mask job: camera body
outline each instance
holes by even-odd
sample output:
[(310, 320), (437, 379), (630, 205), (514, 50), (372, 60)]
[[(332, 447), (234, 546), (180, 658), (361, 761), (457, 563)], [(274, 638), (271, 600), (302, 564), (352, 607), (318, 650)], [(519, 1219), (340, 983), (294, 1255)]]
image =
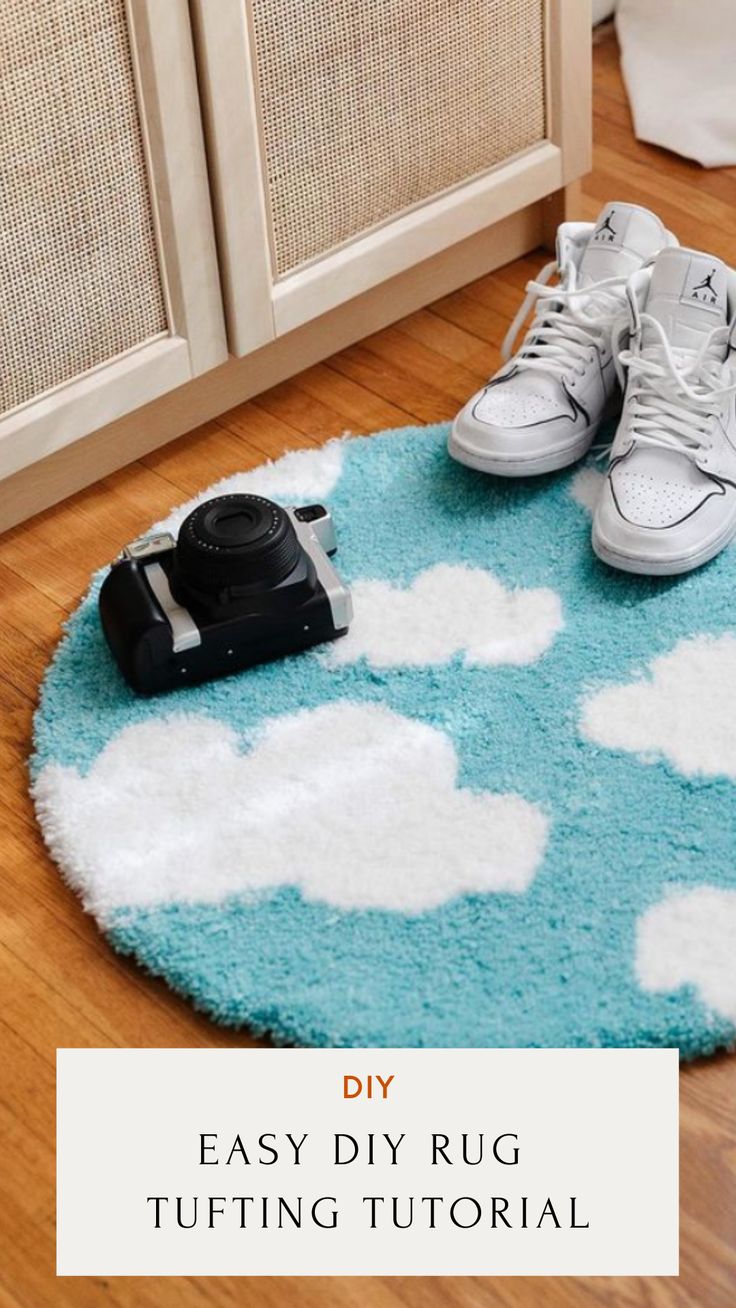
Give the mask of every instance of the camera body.
[(99, 611), (105, 638), (128, 684), (137, 692), (148, 695), (211, 679), (345, 635), (352, 618), (352, 598), (330, 561), (337, 547), (331, 514), (321, 505), (284, 509), (257, 495), (229, 495), (210, 500), (197, 507), (183, 522), (177, 541), (169, 532), (152, 535), (133, 542), (113, 564), (100, 590)]

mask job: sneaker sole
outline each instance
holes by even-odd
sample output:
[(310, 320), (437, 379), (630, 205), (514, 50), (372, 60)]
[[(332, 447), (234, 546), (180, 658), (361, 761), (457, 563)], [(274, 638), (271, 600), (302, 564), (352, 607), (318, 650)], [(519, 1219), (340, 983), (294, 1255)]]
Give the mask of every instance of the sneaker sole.
[(618, 551), (606, 541), (593, 528), (592, 537), (592, 548), (598, 558), (612, 568), (639, 575), (666, 576), (683, 574), (696, 569), (713, 559), (736, 538), (736, 520), (734, 520), (720, 536), (706, 546), (676, 558), (667, 560), (649, 560), (642, 556), (629, 556)]
[(536, 476), (564, 468), (580, 460), (588, 451), (600, 424), (596, 423), (579, 436), (571, 445), (537, 457), (524, 459), (500, 456), (485, 456), (469, 450), (461, 443), (454, 423), (448, 442), (448, 452), (454, 460), (474, 470), (503, 477)]

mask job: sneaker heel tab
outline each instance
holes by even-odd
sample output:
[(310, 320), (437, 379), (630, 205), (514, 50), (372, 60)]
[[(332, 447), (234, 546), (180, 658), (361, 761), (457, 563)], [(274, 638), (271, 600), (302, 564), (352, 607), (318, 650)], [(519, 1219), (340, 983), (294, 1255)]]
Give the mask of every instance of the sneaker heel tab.
[(557, 230), (556, 245), (556, 252), (557, 262), (560, 267), (569, 260), (570, 254), (574, 251), (577, 257), (584, 251), (594, 230), (594, 223), (589, 223), (568, 221), (560, 224)]
[(558, 230), (558, 240), (562, 240), (580, 250), (585, 249), (595, 228), (593, 223), (569, 221), (561, 224)]

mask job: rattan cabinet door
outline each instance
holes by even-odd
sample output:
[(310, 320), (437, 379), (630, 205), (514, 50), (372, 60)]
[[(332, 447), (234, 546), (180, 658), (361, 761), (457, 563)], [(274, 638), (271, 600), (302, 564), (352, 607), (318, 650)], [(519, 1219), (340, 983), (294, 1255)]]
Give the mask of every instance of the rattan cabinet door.
[(227, 356), (187, 0), (44, 0), (4, 0), (0, 12), (0, 479), (216, 365)]
[[(239, 355), (312, 319), (565, 185), (583, 170), (587, 133), (568, 130), (575, 107), (575, 69), (590, 62), (589, 6), (582, 0), (327, 0), (193, 0), (200, 75), (206, 109), (207, 143), (216, 195), (231, 349)], [(584, 74), (577, 81), (582, 112), (588, 83)]]

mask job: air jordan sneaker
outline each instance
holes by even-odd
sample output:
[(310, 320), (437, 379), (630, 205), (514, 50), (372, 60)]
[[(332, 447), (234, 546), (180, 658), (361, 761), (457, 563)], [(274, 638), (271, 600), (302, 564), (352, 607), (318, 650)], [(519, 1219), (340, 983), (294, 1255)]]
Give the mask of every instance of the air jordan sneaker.
[[(612, 327), (626, 311), (625, 281), (660, 250), (678, 243), (654, 213), (635, 205), (613, 202), (605, 207), (596, 223), (564, 223), (558, 228), (556, 256), (527, 287), (527, 295), (508, 332), (502, 352), (506, 365), (466, 404), (454, 422), (448, 445), (450, 456), (476, 470), (504, 476), (531, 476), (567, 466), (585, 455), (604, 416), (615, 415), (620, 399), (612, 351)], [(511, 357), (520, 330), (533, 307), (535, 315), (518, 351)], [(557, 273), (559, 282), (551, 287), (547, 283)]]
[(736, 334), (736, 274), (714, 256), (683, 248), (662, 250), (651, 267), (634, 274), (629, 289), (630, 322), (628, 347), (619, 355), (619, 372), (625, 388), (621, 419), (612, 445), (607, 473), (594, 515), (592, 539), (595, 553), (605, 562), (624, 571), (667, 576), (692, 570), (717, 555), (736, 534), (736, 374), (731, 364)]

